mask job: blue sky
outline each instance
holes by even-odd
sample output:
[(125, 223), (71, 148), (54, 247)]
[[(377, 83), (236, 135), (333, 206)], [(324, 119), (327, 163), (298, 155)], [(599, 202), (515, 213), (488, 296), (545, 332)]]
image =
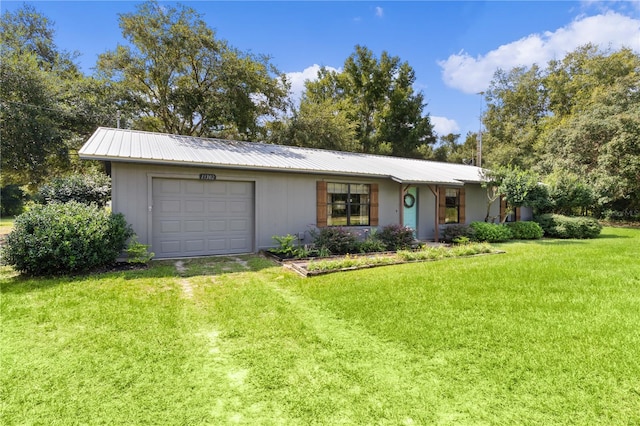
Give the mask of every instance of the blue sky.
[[(581, 2), (565, 1), (431, 1), (387, 2), (263, 1), (259, 2), (185, 1), (181, 3), (198, 11), (218, 36), (240, 50), (270, 55), (277, 68), (288, 75), (293, 85), (293, 96), (299, 95), (305, 79), (314, 77), (319, 65), (339, 69), (357, 44), (365, 45), (378, 56), (385, 50), (409, 63), (416, 72), (415, 89), (423, 92), (427, 105), (424, 111), (430, 115), (438, 134), (460, 133), (462, 142), (467, 132), (479, 130), (479, 118), (483, 104), (478, 92), (485, 90), (496, 68), (508, 69), (537, 63), (543, 66), (551, 59), (560, 59), (568, 52), (588, 42), (615, 49), (625, 45), (640, 53), (640, 1)], [(138, 1), (34, 1), (29, 3), (55, 23), (55, 40), (59, 48), (80, 53), (78, 60), (85, 74), (91, 74), (98, 55), (124, 42), (118, 24), (118, 14), (133, 12)], [(24, 2), (2, 0), (1, 11), (18, 9)]]

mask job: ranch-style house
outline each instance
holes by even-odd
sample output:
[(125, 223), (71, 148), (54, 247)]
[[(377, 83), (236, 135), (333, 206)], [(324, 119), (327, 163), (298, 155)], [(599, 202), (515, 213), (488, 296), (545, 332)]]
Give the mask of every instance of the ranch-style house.
[[(481, 169), (473, 166), (376, 155), (204, 138), (110, 128), (98, 128), (78, 153), (81, 159), (106, 161), (112, 177), (112, 210), (124, 214), (142, 243), (150, 245), (157, 258), (169, 258), (211, 255), (249, 253), (274, 247), (273, 235), (296, 234), (303, 244), (310, 242), (309, 230), (333, 226), (345, 227), (361, 232), (390, 224), (400, 224), (412, 227), (418, 240), (437, 240), (446, 226), (484, 220), (487, 213), (487, 192), (483, 187)], [(491, 206), (491, 215), (498, 216), (501, 209), (500, 202)]]

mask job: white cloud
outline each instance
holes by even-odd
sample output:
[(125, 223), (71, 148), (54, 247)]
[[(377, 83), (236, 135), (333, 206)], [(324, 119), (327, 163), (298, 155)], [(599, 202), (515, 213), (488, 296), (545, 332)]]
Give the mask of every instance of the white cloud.
[(455, 120), (444, 117), (430, 116), (431, 123), (433, 124), (434, 130), (439, 136), (443, 136), (447, 135), (451, 133), (457, 133), (461, 130)]
[(379, 18), (383, 17), (384, 13), (384, 12), (383, 8), (378, 6), (378, 7), (375, 8), (375, 13), (376, 17), (380, 17)]
[[(318, 72), (321, 68), (317, 63), (299, 72), (292, 72), (286, 73), (287, 80), (291, 83), (291, 89), (290, 91), (292, 99), (296, 105), (299, 104), (301, 97), (305, 90), (305, 82), (308, 80), (313, 81), (317, 80)], [(327, 66), (326, 68), (331, 71), (339, 71), (338, 69)]]
[(635, 19), (613, 12), (588, 17), (582, 17), (555, 31), (542, 34), (533, 34), (474, 58), (466, 52), (462, 51), (438, 63), (442, 70), (442, 78), (446, 85), (470, 94), (484, 91), (488, 86), (497, 68), (508, 70), (518, 66), (529, 66), (535, 63), (543, 67), (552, 59), (561, 59), (568, 53), (587, 43), (593, 43), (605, 48), (618, 49), (625, 46), (640, 53), (640, 19)]

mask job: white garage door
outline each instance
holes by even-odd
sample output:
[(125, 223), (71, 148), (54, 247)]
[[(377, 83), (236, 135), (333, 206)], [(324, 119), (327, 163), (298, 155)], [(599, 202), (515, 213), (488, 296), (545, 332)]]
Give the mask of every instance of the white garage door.
[(241, 253), (253, 252), (254, 219), (253, 214), (253, 182), (210, 181), (153, 178), (152, 239), (152, 250), (158, 258)]

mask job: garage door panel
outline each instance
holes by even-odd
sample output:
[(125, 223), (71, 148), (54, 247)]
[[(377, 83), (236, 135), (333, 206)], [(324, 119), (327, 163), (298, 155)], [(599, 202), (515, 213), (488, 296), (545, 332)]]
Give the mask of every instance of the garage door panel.
[(209, 201), (208, 206), (208, 213), (212, 214), (221, 213), (225, 213), (226, 211), (226, 205), (227, 205), (226, 201)]
[(185, 212), (188, 213), (204, 213), (205, 209), (204, 208), (204, 201), (202, 200), (186, 200), (185, 203)]
[(249, 194), (250, 188), (242, 182), (231, 182), (227, 184), (228, 186), (228, 190), (229, 194), (234, 195), (248, 196)]
[(246, 250), (249, 244), (246, 238), (232, 238), (228, 241), (230, 241), (230, 248), (233, 250)]
[(180, 181), (174, 180), (162, 180), (159, 184), (159, 193), (164, 194), (176, 194), (181, 192), (181, 188)]
[(208, 242), (208, 247), (212, 254), (223, 253), (226, 251), (226, 239), (209, 239)]
[(180, 241), (174, 240), (173, 241), (169, 240), (165, 240), (160, 242), (158, 253), (179, 253), (181, 248), (181, 244)]
[(179, 200), (162, 200), (159, 204), (159, 212), (162, 213), (179, 213), (181, 210), (181, 201)]
[(208, 225), (208, 230), (214, 232), (223, 232), (225, 231), (227, 226), (226, 224), (226, 220), (210, 220)]
[(253, 251), (254, 225), (254, 204), (253, 183), (248, 182), (203, 181), (153, 178), (153, 189), (152, 230), (152, 249), (158, 258), (171, 257), (240, 253)]
[(188, 194), (201, 194), (199, 195), (205, 194), (205, 186), (203, 182), (195, 181), (189, 181), (185, 182), (185, 192)]
[(184, 241), (184, 249), (187, 254), (199, 253), (205, 251), (205, 241), (202, 239), (196, 239), (194, 240), (188, 240)]
[(213, 185), (207, 185), (206, 188), (206, 193), (210, 195), (227, 195), (227, 182), (222, 181), (218, 181)]
[(179, 221), (172, 221), (164, 220), (159, 222), (160, 224), (162, 234), (163, 233), (175, 233), (180, 232), (180, 228), (181, 222)]
[(185, 231), (188, 232), (203, 232), (205, 229), (205, 221), (203, 220), (186, 220), (188, 221), (184, 221), (185, 227)]
[(229, 203), (229, 211), (232, 213), (247, 213), (248, 207), (248, 203), (249, 202), (241, 200), (243, 201), (234, 200)]

